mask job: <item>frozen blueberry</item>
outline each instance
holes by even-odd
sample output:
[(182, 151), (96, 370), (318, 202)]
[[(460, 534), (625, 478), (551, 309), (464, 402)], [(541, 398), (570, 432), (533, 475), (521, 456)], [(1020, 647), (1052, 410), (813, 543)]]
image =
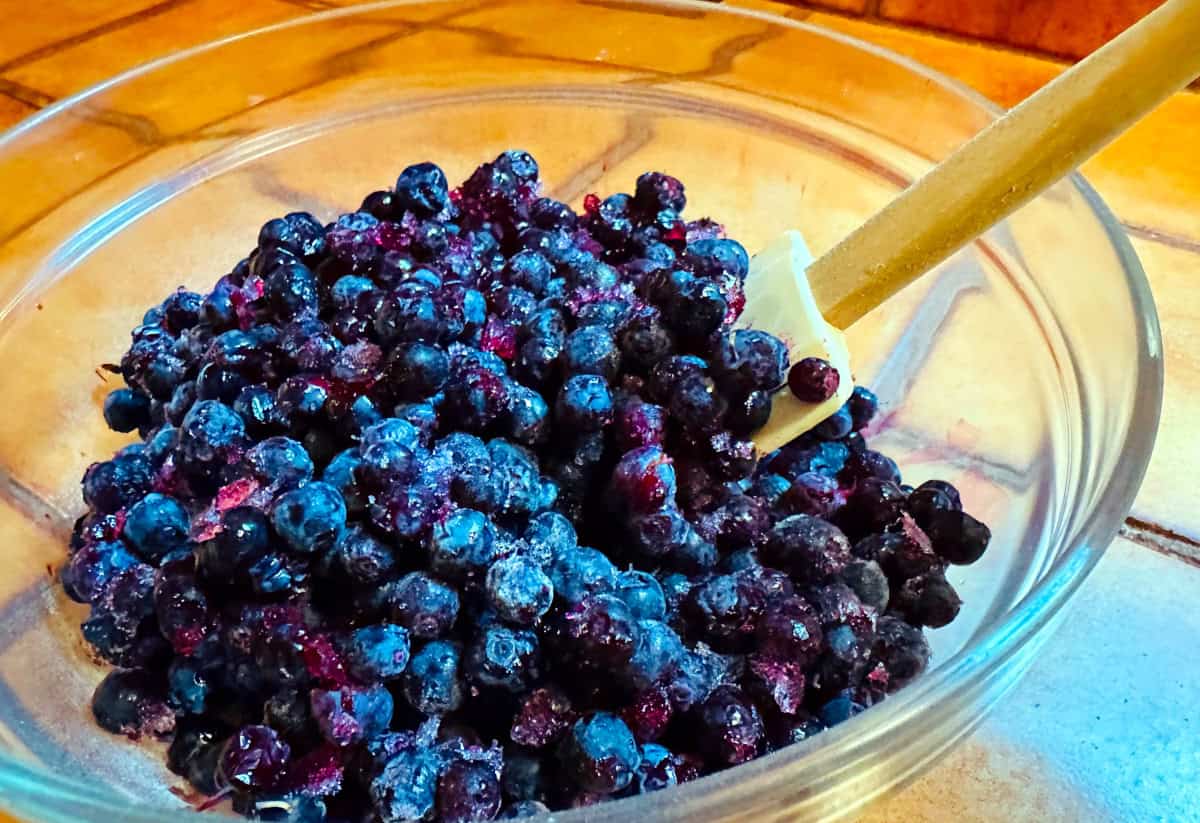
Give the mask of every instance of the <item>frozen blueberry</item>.
[(408, 632), (402, 626), (387, 624), (360, 627), (352, 631), (343, 646), (348, 670), (363, 682), (385, 681), (399, 678), (408, 664), (410, 649)]
[(346, 506), (341, 493), (331, 485), (320, 481), (307, 484), (280, 497), (272, 508), (271, 519), (275, 529), (294, 551), (309, 554), (326, 549), (336, 541), (346, 523)]
[(402, 172), (397, 181), (394, 194), (395, 203), (400, 211), (410, 211), (420, 217), (434, 216), (449, 204), (448, 182), (444, 172), (437, 166), (431, 163), (420, 163), (408, 167)]
[(111, 671), (98, 686), (92, 698), (92, 712), (98, 724), (107, 731), (136, 738), (144, 735), (165, 736), (175, 729), (175, 715), (166, 703), (162, 685), (146, 670), (118, 670)]
[(505, 619), (517, 625), (526, 626), (534, 625), (550, 609), (554, 596), (553, 584), (536, 561), (520, 556), (513, 556), (499, 560), (489, 568), (486, 579), (486, 589), (491, 606)]
[(567, 380), (556, 399), (555, 416), (558, 423), (569, 430), (585, 432), (602, 429), (612, 420), (613, 400), (610, 389), (603, 377), (595, 374), (578, 374)]
[(495, 818), (501, 806), (501, 792), (499, 775), (491, 765), (482, 761), (456, 760), (443, 771), (438, 781), (436, 793), (436, 807), (440, 820), (446, 823), (466, 823), (470, 821), (485, 821)]
[(666, 603), (662, 587), (654, 576), (647, 572), (632, 569), (617, 575), (614, 594), (622, 600), (630, 610), (633, 617), (638, 620), (662, 620), (666, 611)]
[(371, 781), (369, 792), (375, 811), (382, 823), (405, 823), (409, 821), (426, 819), (434, 811), (435, 795), (441, 764), (438, 754), (432, 749), (415, 747), (401, 750), (393, 755)]
[(538, 679), (541, 657), (537, 634), (531, 630), (513, 628), (499, 624), (492, 624), (480, 630), (467, 650), (464, 668), (467, 678), (477, 686), (495, 688), (517, 693)]
[(240, 790), (270, 789), (284, 770), (291, 754), (289, 745), (269, 726), (251, 725), (242, 728), (229, 739), (221, 753), (218, 772), (226, 783)]
[(143, 558), (154, 562), (170, 551), (186, 544), (189, 530), (189, 517), (182, 505), (173, 498), (153, 491), (130, 508), (127, 514), (123, 531), (123, 536), (133, 550)]
[(427, 644), (412, 656), (407, 672), (403, 675), (403, 688), (405, 696), (412, 707), (428, 715), (440, 715), (457, 709), (461, 704), (464, 696), (463, 685), (460, 674), (461, 653), (457, 646), (445, 641), (434, 641)]
[(787, 380), (790, 390), (797, 399), (809, 403), (821, 403), (835, 395), (840, 385), (840, 374), (828, 361), (814, 357), (809, 357), (796, 362), (789, 370)]
[(149, 424), (151, 417), (150, 398), (139, 392), (125, 387), (113, 391), (105, 398), (103, 410), (105, 421), (112, 430), (119, 432), (129, 432)]
[(623, 790), (630, 785), (641, 760), (637, 744), (627, 726), (619, 717), (599, 711), (576, 722), (563, 742), (561, 757), (564, 771), (583, 789), (600, 794), (612, 794)]
[(403, 577), (392, 586), (387, 596), (391, 619), (405, 628), (416, 638), (431, 639), (443, 636), (450, 630), (458, 616), (460, 603), (458, 593), (452, 588), (423, 572), (411, 572)]
[(393, 700), (390, 692), (381, 685), (367, 687), (347, 686), (334, 690), (315, 689), (309, 694), (313, 717), (323, 737), (334, 746), (343, 747), (359, 743), (372, 738), (387, 730), (393, 716)]

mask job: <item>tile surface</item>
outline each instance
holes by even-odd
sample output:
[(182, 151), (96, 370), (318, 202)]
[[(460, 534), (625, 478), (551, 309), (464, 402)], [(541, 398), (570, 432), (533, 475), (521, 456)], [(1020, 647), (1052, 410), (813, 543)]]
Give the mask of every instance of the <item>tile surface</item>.
[(1014, 46), (1077, 58), (1087, 55), (1159, 5), (1162, 0), (968, 0), (882, 0), (879, 6), (879, 16), (893, 21), (922, 25)]

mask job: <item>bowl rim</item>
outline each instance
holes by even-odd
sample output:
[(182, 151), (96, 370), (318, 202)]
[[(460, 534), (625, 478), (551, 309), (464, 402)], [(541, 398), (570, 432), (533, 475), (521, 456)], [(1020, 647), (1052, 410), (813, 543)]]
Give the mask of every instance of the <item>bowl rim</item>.
[[(1110, 479), (1063, 552), (999, 623), (985, 630), (948, 660), (866, 713), (809, 741), (674, 788), (669, 794), (674, 803), (664, 807), (660, 794), (629, 798), (584, 809), (554, 813), (555, 821), (626, 821), (639, 812), (671, 809), (674, 820), (681, 810), (694, 813), (736, 784), (739, 792), (767, 789), (773, 772), (804, 760), (809, 771), (831, 774), (863, 762), (921, 720), (925, 705), (949, 700), (967, 684), (1002, 680), (1001, 691), (1013, 686), (1029, 661), (1019, 656), (1031, 640), (1044, 641), (1056, 625), (1062, 609), (1105, 552), (1130, 509), (1149, 463), (1161, 413), (1163, 386), (1162, 338), (1156, 309), (1147, 277), (1119, 220), (1086, 180), (1076, 171), (1068, 177), (1102, 225), (1123, 270), (1137, 328), (1138, 370), (1128, 428)], [(99, 784), (76, 781), (0, 751), (0, 806), (19, 814), (54, 815), (55, 820), (80, 820), (80, 812), (96, 812), (136, 823), (159, 823), (166, 815), (181, 821), (195, 819), (191, 811), (148, 805), (135, 806)], [(145, 62), (60, 100), (0, 133), (0, 154), (57, 117), (66, 116), (99, 94), (178, 62), (244, 40), (279, 31), (411, 5), (449, 5), (456, 0), (381, 0), (305, 15), (216, 39)], [(761, 9), (692, 0), (605, 0), (605, 5), (633, 8), (665, 7), (706, 14), (745, 17), (819, 36), (887, 61), (925, 79), (996, 118), (1005, 110), (967, 85), (903, 55), (851, 35)], [(903, 785), (980, 723), (989, 709), (985, 706), (976, 716), (954, 724), (940, 749), (887, 785), (836, 810), (845, 813)], [(1010, 676), (1002, 671), (1012, 663), (1015, 670)]]

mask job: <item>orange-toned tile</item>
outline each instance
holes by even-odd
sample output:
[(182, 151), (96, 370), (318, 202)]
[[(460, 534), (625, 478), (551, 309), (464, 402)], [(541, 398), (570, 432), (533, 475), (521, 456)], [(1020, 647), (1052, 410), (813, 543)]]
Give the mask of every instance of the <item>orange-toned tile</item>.
[[(1200, 121), (1200, 93), (1179, 93), (1082, 167), (1083, 173), (1123, 221), (1200, 241), (1200, 212), (1195, 205), (1200, 199), (1200, 154), (1195, 152), (1190, 138)], [(1066, 67), (1060, 62), (997, 49), (879, 23), (816, 12), (807, 18), (809, 22), (880, 45), (957, 79), (1004, 107), (1011, 107), (1049, 81)]]
[(179, 0), (107, 0), (101, 4), (93, 0), (57, 0), (51, 3), (29, 3), (11, 0), (4, 4), (4, 35), (0, 39), (0, 66), (18, 60), (29, 53), (53, 47), (56, 43), (71, 42), (98, 32), (100, 37), (107, 31), (127, 19), (135, 20), (153, 16), (157, 9), (179, 5)]
[[(782, 0), (782, 3), (787, 5), (808, 6), (831, 9), (852, 14), (865, 14), (869, 5), (868, 0)], [(735, 4), (744, 5), (740, 2)]]
[(1151, 523), (1196, 542), (1200, 542), (1200, 484), (1195, 483), (1195, 471), (1200, 462), (1200, 441), (1195, 432), (1195, 425), (1200, 419), (1200, 301), (1196, 291), (1200, 273), (1200, 253), (1171, 247), (1162, 243), (1134, 238), (1133, 243), (1153, 289), (1163, 331), (1166, 374), (1164, 403), (1158, 438), (1150, 466), (1132, 513), (1137, 519)]
[(7, 129), (37, 110), (37, 108), (7, 95), (0, 94), (0, 131)]
[(9, 70), (6, 77), (55, 96), (65, 96), (134, 66), (191, 46), (305, 14), (304, 8), (277, 0), (254, 0), (250, 2), (235, 2), (231, 0), (188, 0), (151, 17), (134, 21), (101, 37), (88, 40), (57, 51), (40, 59)]
[(1162, 0), (970, 0), (882, 0), (878, 12), (886, 19), (929, 27), (1025, 48), (1076, 58), (1086, 55), (1110, 39), (1159, 5)]

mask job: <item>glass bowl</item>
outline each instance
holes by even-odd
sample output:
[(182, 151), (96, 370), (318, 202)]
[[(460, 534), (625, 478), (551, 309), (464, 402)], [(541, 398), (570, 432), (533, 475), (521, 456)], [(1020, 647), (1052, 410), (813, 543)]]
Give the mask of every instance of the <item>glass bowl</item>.
[[(688, 184), (689, 214), (715, 216), (753, 251), (786, 227), (801, 227), (818, 255), (997, 114), (996, 109), (952, 81), (870, 45), (766, 14), (698, 3), (540, 2), (382, 3), (326, 13), (193, 49), (128, 73), (40, 113), (0, 139), (0, 364), (0, 395), (10, 402), (0, 426), (0, 531), (5, 570), (0, 585), (0, 807), (37, 821), (192, 820), (179, 781), (164, 770), (162, 745), (135, 744), (100, 731), (89, 716), (89, 695), (105, 670), (90, 659), (77, 633), (83, 609), (63, 599), (53, 579), (71, 522), (81, 509), (80, 472), (125, 442), (104, 427), (99, 406), (115, 379), (98, 367), (119, 358), (142, 311), (178, 285), (206, 288), (252, 247), (262, 221), (300, 207), (326, 217), (354, 207), (365, 192), (387, 186), (405, 164), (433, 158), (456, 180), (506, 147), (524, 147), (538, 157), (551, 194), (577, 204), (587, 192), (628, 190), (643, 169), (663, 168)], [(1161, 397), (1161, 342), (1146, 280), (1116, 221), (1083, 180), (1069, 178), (849, 330), (859, 382), (875, 387), (886, 407), (874, 437), (916, 483), (935, 476), (952, 480), (996, 536), (983, 562), (951, 574), (966, 603), (959, 621), (932, 634), (936, 662), (923, 678), (877, 707), (801, 745), (669, 791), (557, 815), (558, 820), (827, 820), (845, 816), (924, 770), (973, 727), (1024, 670), (1113, 536), (1134, 497), (1152, 447)]]

